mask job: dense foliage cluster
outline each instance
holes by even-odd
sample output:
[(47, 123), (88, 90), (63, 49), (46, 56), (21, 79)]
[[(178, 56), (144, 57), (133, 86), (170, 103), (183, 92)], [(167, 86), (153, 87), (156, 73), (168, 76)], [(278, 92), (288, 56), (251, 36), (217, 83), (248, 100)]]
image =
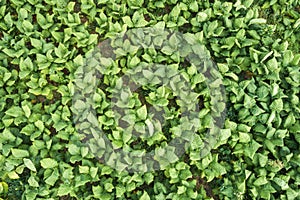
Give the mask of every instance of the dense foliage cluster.
[[(143, 200), (186, 199), (300, 199), (300, 29), (300, 2), (296, 0), (239, 0), (235, 1), (165, 0), (93, 0), (70, 1), (62, 0), (0, 0), (0, 199), (139, 199)], [(90, 121), (100, 123), (113, 147), (134, 149), (148, 152), (166, 144), (180, 132), (177, 127), (182, 111), (180, 101), (174, 92), (167, 87), (151, 84), (134, 91), (124, 91), (116, 103), (119, 108), (129, 108), (121, 116), (111, 108), (112, 88), (118, 85), (117, 77), (121, 77), (140, 63), (152, 63), (167, 64), (178, 70), (185, 80), (190, 80), (193, 91), (189, 99), (197, 99), (200, 112), (195, 138), (179, 158), (173, 151), (167, 152), (170, 159), (175, 162), (165, 166), (160, 170), (135, 173), (117, 170), (107, 165), (100, 155), (94, 153), (85, 142), (90, 139), (85, 133), (78, 130), (74, 121), (74, 112), (86, 105), (83, 101), (75, 101), (78, 73), (78, 69), (85, 65), (88, 56), (100, 42), (131, 29), (156, 26), (187, 34), (198, 43), (206, 47), (221, 76), (225, 91), (226, 105), (218, 104), (217, 110), (226, 112), (226, 116), (212, 149), (203, 155), (203, 143), (215, 108), (212, 104), (206, 77), (192, 65), (179, 58), (173, 50), (177, 40), (171, 37), (163, 40), (152, 40), (157, 43), (168, 42), (172, 48), (135, 50), (123, 48), (119, 49), (120, 58), (113, 60), (106, 59), (107, 64), (99, 78), (100, 82), (93, 97), (96, 118), (90, 117)], [(151, 114), (150, 105), (157, 110), (164, 108), (167, 119), (163, 125), (150, 123)], [(138, 132), (160, 129), (149, 137), (134, 137), (123, 132), (131, 124), (135, 124), (134, 129)], [(150, 81), (162, 73), (143, 69), (143, 75)], [(120, 162), (117, 169), (122, 169)]]

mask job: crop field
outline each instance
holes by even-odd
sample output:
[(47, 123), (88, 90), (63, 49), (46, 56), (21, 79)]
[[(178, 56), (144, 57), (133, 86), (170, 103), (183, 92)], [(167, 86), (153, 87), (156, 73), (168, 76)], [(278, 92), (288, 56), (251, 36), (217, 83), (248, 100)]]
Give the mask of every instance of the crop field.
[(215, 0), (0, 0), (0, 200), (168, 200), (250, 200), (255, 199), (278, 200), (300, 200), (300, 0), (239, 0), (233, 1)]

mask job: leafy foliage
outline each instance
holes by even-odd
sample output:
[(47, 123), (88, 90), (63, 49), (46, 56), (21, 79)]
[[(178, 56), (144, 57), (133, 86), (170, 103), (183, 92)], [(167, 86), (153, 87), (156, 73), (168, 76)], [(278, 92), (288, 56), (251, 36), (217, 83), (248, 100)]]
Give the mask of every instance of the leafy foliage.
[[(232, 1), (161, 0), (157, 1), (135, 0), (120, 1), (96, 0), (67, 1), (49, 0), (0, 0), (0, 191), (0, 197), (4, 199), (175, 199), (286, 199), (290, 200), (299, 198), (300, 136), (300, 79), (299, 63), (300, 59), (300, 4), (298, 0), (278, 1), (262, 1), (244, 0)], [(184, 155), (162, 170), (141, 174), (116, 171), (97, 158), (83, 142), (87, 139), (85, 134), (78, 132), (72, 120), (72, 100), (75, 88), (75, 71), (84, 64), (85, 59), (98, 43), (132, 28), (147, 27), (163, 27), (188, 34), (208, 49), (221, 74), (226, 91), (227, 108), (227, 116), (219, 138), (213, 149), (201, 158), (203, 139), (201, 135), (208, 127), (211, 117), (210, 96), (204, 86), (205, 77), (195, 72), (194, 66), (188, 66), (175, 55), (176, 38), (168, 38), (171, 43), (159, 52), (150, 48), (144, 52), (136, 50), (131, 44), (118, 51), (122, 58), (116, 63), (106, 58), (100, 62), (107, 64), (107, 71), (103, 71), (104, 76), (93, 98), (98, 118), (88, 118), (104, 124), (107, 136), (115, 146), (122, 147), (126, 141), (136, 149), (151, 150), (150, 146), (168, 142), (171, 137), (169, 130), (176, 132), (176, 125), (180, 112), (171, 92), (165, 88), (146, 88), (133, 94), (124, 90), (120, 97), (128, 100), (119, 100), (120, 106), (137, 107), (123, 119), (126, 124), (136, 120), (145, 121), (144, 126), (135, 126), (139, 130), (151, 127), (147, 121), (151, 112), (146, 109), (148, 104), (169, 108), (170, 120), (161, 133), (154, 134), (149, 140), (138, 140), (134, 142), (129, 136), (117, 131), (110, 131), (110, 127), (115, 126), (114, 114), (109, 106), (109, 85), (113, 75), (121, 74), (120, 68), (133, 68), (141, 62), (151, 62), (180, 65), (183, 75), (195, 86), (194, 91), (198, 94), (201, 122), (201, 128)], [(86, 106), (82, 100), (73, 105), (77, 109)], [(153, 78), (153, 73), (144, 70), (144, 77)], [(157, 45), (165, 41), (159, 37), (152, 41)], [(110, 55), (109, 48), (106, 53)]]

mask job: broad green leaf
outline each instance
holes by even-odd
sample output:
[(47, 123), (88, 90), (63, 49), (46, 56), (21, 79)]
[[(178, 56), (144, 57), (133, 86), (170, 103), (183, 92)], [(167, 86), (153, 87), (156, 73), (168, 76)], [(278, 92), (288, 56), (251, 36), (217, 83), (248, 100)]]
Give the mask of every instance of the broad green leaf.
[(268, 181), (265, 176), (264, 176), (257, 178), (254, 182), (253, 184), (256, 186), (260, 186), (264, 185), (268, 183)]
[(197, 17), (197, 21), (199, 22), (203, 22), (207, 20), (208, 18), (208, 17), (207, 13), (203, 12), (198, 12)]
[(262, 145), (258, 143), (254, 140), (252, 140), (251, 145), (250, 143), (249, 147), (245, 148), (244, 153), (245, 151), (245, 155), (251, 158), (252, 160), (256, 152)]
[(51, 158), (45, 158), (40, 161), (41, 165), (44, 169), (54, 168), (58, 166), (58, 165), (57, 161)]
[(270, 109), (273, 111), (279, 112), (282, 111), (283, 107), (283, 103), (282, 99), (277, 99), (273, 101), (270, 106)]
[(29, 157), (29, 152), (27, 150), (19, 149), (11, 149), (12, 155), (16, 158), (20, 158)]
[(68, 195), (71, 191), (72, 189), (69, 185), (65, 184), (61, 184), (58, 189), (58, 191), (57, 195), (60, 196), (64, 196)]
[(140, 200), (150, 200), (150, 198), (147, 192), (145, 190), (143, 194), (139, 199)]
[(230, 129), (221, 129), (220, 132), (220, 140), (223, 141), (227, 140), (231, 135), (231, 133)]
[(62, 58), (66, 56), (67, 52), (67, 48), (61, 43), (60, 42), (58, 47), (54, 49), (55, 53), (58, 58)]
[(65, 122), (61, 121), (59, 122), (54, 124), (53, 127), (57, 130), (55, 131), (59, 131), (62, 130), (68, 126), (69, 125)]
[(113, 184), (109, 183), (105, 183), (104, 186), (105, 190), (109, 192), (113, 192), (112, 191), (114, 188)]
[(103, 198), (103, 195), (100, 194), (103, 194), (103, 188), (99, 185), (96, 186), (92, 186), (92, 190), (95, 198), (99, 198), (97, 199)]
[(3, 132), (2, 131), (1, 139), (6, 140), (12, 141), (12, 142), (16, 140), (16, 136), (12, 133), (11, 132), (9, 129), (5, 128)]
[(34, 132), (36, 129), (34, 125), (33, 124), (29, 124), (25, 126), (25, 128), (24, 126), (20, 132), (21, 133), (26, 134), (24, 135), (30, 136), (33, 132), (34, 134)]
[(20, 107), (14, 106), (12, 107), (5, 112), (5, 114), (6, 114), (13, 117), (19, 117), (23, 115), (24, 113), (23, 111)]
[(136, 56), (135, 56), (131, 58), (129, 62), (129, 67), (137, 67), (140, 62), (140, 59)]
[(119, 198), (126, 192), (126, 188), (122, 185), (118, 186), (120, 185), (116, 186), (116, 197)]
[(184, 186), (178, 186), (177, 190), (177, 194), (182, 194), (186, 192), (186, 187)]
[(29, 185), (33, 187), (39, 187), (39, 183), (35, 180), (34, 176), (30, 176), (30, 178), (28, 180)]
[(43, 132), (45, 127), (43, 122), (40, 120), (38, 120), (34, 123), (37, 128), (42, 132)]
[(22, 108), (24, 112), (26, 117), (29, 118), (31, 114), (31, 111), (28, 105), (24, 105), (23, 107), (22, 105)]
[(248, 133), (240, 132), (239, 133), (239, 141), (242, 143), (249, 143), (251, 139), (250, 135)]
[(69, 151), (71, 155), (79, 155), (80, 153), (80, 147), (79, 146), (74, 144), (70, 144), (69, 146), (68, 144), (68, 151)]
[(264, 24), (268, 21), (266, 19), (262, 18), (258, 18), (250, 20), (249, 25), (254, 24)]
[(33, 163), (30, 159), (24, 158), (23, 161), (26, 167), (32, 171), (36, 172), (36, 169)]
[(15, 171), (11, 171), (7, 173), (8, 177), (11, 179), (19, 179), (20, 177)]
[(258, 156), (258, 160), (261, 167), (265, 167), (268, 161), (268, 157), (265, 155), (259, 153)]
[(154, 126), (152, 122), (150, 121), (152, 120), (146, 119), (145, 124), (146, 124), (148, 129), (147, 129), (150, 136), (152, 136), (154, 133)]
[(130, 17), (129, 16), (126, 16), (122, 17), (123, 22), (127, 25), (129, 26), (127, 27), (131, 27), (129, 28), (133, 27), (133, 23)]
[(5, 15), (4, 20), (6, 24), (10, 27), (12, 27), (14, 22), (13, 21), (11, 17), (10, 13), (9, 13)]
[(147, 118), (147, 109), (146, 105), (143, 105), (142, 107), (137, 110), (137, 116), (142, 120), (146, 120)]
[(282, 64), (284, 67), (287, 66), (293, 61), (294, 57), (293, 52), (290, 50), (288, 50), (284, 52)]
[(33, 27), (34, 28), (32, 24), (27, 20), (24, 20), (22, 24), (26, 31), (32, 31)]
[(57, 169), (54, 169), (52, 173), (45, 181), (48, 185), (53, 186), (59, 178), (59, 173)]
[(34, 67), (32, 61), (28, 56), (25, 60), (21, 59), (20, 64), (20, 70), (23, 71), (32, 71)]
[(298, 196), (299, 198), (299, 189), (297, 193), (295, 190), (294, 190), (290, 188), (288, 188), (287, 191), (287, 196), (288, 200), (293, 200), (297, 198)]
[[(31, 44), (32, 46), (38, 49), (42, 49), (43, 45), (42, 47), (43, 44), (42, 41), (34, 38), (30, 38)], [(39, 55), (41, 55), (40, 53)]]
[(267, 64), (268, 68), (271, 70), (276, 70), (278, 68), (278, 64), (276, 58), (274, 57), (268, 61)]
[(287, 182), (282, 179), (276, 177), (271, 181), (273, 181), (278, 185), (280, 186), (282, 190), (286, 190), (290, 188)]
[(87, 166), (79, 166), (79, 173), (81, 173), (88, 174), (89, 172), (89, 167)]
[(91, 167), (90, 170), (90, 175), (93, 179), (94, 178), (97, 176), (98, 171), (98, 167)]

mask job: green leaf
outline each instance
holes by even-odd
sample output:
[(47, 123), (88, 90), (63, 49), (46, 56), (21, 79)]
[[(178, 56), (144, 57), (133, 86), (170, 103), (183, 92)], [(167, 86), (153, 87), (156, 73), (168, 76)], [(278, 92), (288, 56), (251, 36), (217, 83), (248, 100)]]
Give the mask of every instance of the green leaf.
[(248, 133), (240, 132), (239, 133), (239, 141), (242, 143), (249, 143), (251, 139), (250, 135)]
[(79, 173), (88, 174), (89, 172), (89, 167), (87, 166), (79, 166)]
[(111, 192), (112, 192), (112, 191), (114, 188), (113, 184), (109, 183), (105, 183), (104, 186), (106, 191)]
[(141, 196), (139, 200), (150, 200), (150, 198), (147, 192), (145, 190), (142, 196)]
[(293, 52), (290, 50), (288, 50), (284, 52), (282, 64), (284, 67), (287, 66), (293, 61), (294, 57)]
[(279, 112), (283, 110), (283, 103), (282, 99), (277, 99), (275, 100), (271, 103), (270, 108), (272, 111), (276, 111)]
[(129, 28), (133, 27), (133, 23), (130, 17), (129, 16), (126, 16), (122, 17), (123, 22), (127, 25), (129, 26), (127, 27), (131, 27)]
[(58, 189), (57, 195), (59, 196), (63, 196), (68, 195), (71, 191), (72, 189), (69, 185), (65, 184), (61, 184)]
[(39, 183), (35, 180), (34, 176), (30, 176), (30, 178), (28, 180), (29, 185), (33, 187), (39, 187)]
[(205, 81), (206, 78), (205, 77), (203, 74), (200, 73), (195, 75), (192, 77), (192, 83), (195, 84), (201, 83)]
[(178, 186), (177, 190), (177, 194), (182, 194), (186, 192), (186, 187), (184, 186)]
[(45, 127), (44, 128), (44, 123), (40, 120), (38, 120), (34, 123), (37, 128), (42, 132), (43, 132)]
[(237, 130), (239, 130), (239, 131), (247, 133), (250, 132), (251, 128), (251, 127), (244, 124), (238, 124)]
[(298, 196), (299, 198), (299, 191), (297, 192), (294, 190), (290, 188), (288, 189), (287, 190), (287, 199), (289, 200), (293, 200), (297, 198)]
[(132, 58), (131, 59), (129, 62), (129, 67), (137, 67), (140, 62), (140, 59), (136, 56), (135, 56)]
[(174, 163), (175, 162), (179, 160), (177, 159), (179, 159), (175, 153), (175, 152), (172, 151), (174, 150), (167, 150), (165, 157), (167, 158), (170, 163)]
[(268, 61), (267, 64), (268, 68), (271, 70), (276, 70), (278, 68), (278, 64), (276, 58), (274, 57)]
[(34, 38), (30, 38), (31, 44), (31, 45), (37, 49), (42, 49), (43, 46), (42, 41)]
[(2, 194), (6, 195), (8, 191), (9, 187), (7, 183), (5, 182), (0, 182), (0, 194)]
[(55, 53), (58, 58), (64, 58), (67, 52), (67, 48), (61, 43), (60, 42), (58, 47), (54, 49)]
[(101, 175), (108, 175), (112, 173), (113, 171), (113, 169), (112, 168), (108, 166), (104, 166), (101, 170)]
[(90, 170), (90, 175), (93, 179), (94, 178), (97, 176), (98, 171), (98, 167), (91, 167)]
[(11, 171), (7, 174), (10, 179), (19, 179), (20, 178), (18, 174), (14, 171)]
[(122, 197), (122, 195), (126, 192), (126, 188), (125, 187), (121, 185), (122, 186), (117, 185), (119, 186), (116, 186), (116, 197), (118, 198)]
[(29, 152), (27, 150), (17, 149), (11, 149), (12, 155), (16, 158), (20, 158), (29, 157)]
[(280, 186), (282, 190), (286, 190), (289, 189), (289, 186), (287, 182), (282, 179), (276, 177), (271, 181), (273, 181), (278, 185)]
[(26, 31), (32, 31), (33, 27), (34, 28), (32, 24), (27, 20), (24, 20), (22, 24)]
[(189, 8), (192, 12), (198, 12), (198, 8), (199, 9), (197, 1), (194, 1), (190, 3)]
[(259, 153), (258, 156), (258, 160), (261, 167), (265, 167), (268, 161), (268, 156), (264, 155)]
[(165, 29), (165, 25), (166, 25), (164, 21), (160, 21), (156, 23), (153, 27), (154, 29), (158, 29), (163, 30)]
[(252, 160), (256, 152), (262, 145), (258, 143), (254, 140), (253, 139), (249, 147), (247, 147), (244, 151), (246, 156), (250, 157)]
[(265, 176), (264, 176), (257, 178), (254, 182), (253, 184), (256, 186), (260, 186), (264, 185), (268, 183), (268, 181)]
[(37, 21), (40, 26), (43, 27), (44, 27), (45, 24), (46, 26), (47, 22), (47, 21), (45, 17), (39, 13), (37, 13), (37, 17), (36, 15), (37, 19)]
[(220, 140), (223, 141), (227, 140), (231, 135), (231, 133), (230, 129), (221, 129), (220, 132)]
[(203, 22), (207, 20), (209, 16), (208, 17), (207, 13), (203, 12), (198, 12), (197, 17), (196, 18), (198, 22)]
[(3, 132), (2, 131), (1, 139), (12, 141), (15, 141), (16, 138), (17, 137), (13, 135), (9, 129), (5, 128)]
[(144, 175), (144, 179), (147, 184), (151, 184), (149, 183), (153, 182), (154, 177), (152, 173), (147, 173), (145, 174)]
[(23, 161), (26, 167), (32, 171), (36, 172), (36, 169), (33, 163), (30, 159), (24, 158)]
[(148, 79), (148, 80), (152, 80), (154, 76), (153, 72), (149, 70), (146, 70), (146, 69), (142, 71), (144, 77)]
[(147, 118), (147, 109), (146, 105), (143, 105), (142, 107), (137, 110), (137, 116), (142, 120), (146, 120)]
[(32, 61), (28, 56), (25, 60), (21, 59), (20, 64), (20, 70), (23, 71), (32, 71), (34, 69)]
[(190, 178), (192, 178), (192, 174), (189, 169), (184, 169), (186, 170), (182, 170), (180, 173), (180, 175), (179, 175), (181, 180), (186, 180)]
[(289, 114), (286, 118), (284, 122), (284, 125), (283, 125), (285, 128), (290, 127), (296, 123), (296, 121), (295, 117), (293, 113), (289, 113)]
[(10, 27), (12, 27), (14, 22), (13, 21), (11, 17), (10, 13), (9, 13), (5, 15), (4, 20), (6, 24)]
[(171, 55), (176, 51), (170, 46), (164, 45), (166, 46), (163, 46), (162, 50), (161, 48), (161, 52), (162, 52), (167, 55)]
[(57, 161), (51, 158), (45, 158), (40, 161), (41, 165), (44, 169), (54, 168), (58, 166), (58, 165)]
[(81, 155), (82, 157), (86, 157), (88, 155), (89, 149), (88, 147), (81, 147), (80, 149)]
[(268, 21), (266, 19), (262, 18), (258, 18), (250, 20), (249, 25), (254, 24), (264, 24)]
[(14, 106), (12, 107), (5, 112), (5, 114), (6, 114), (13, 117), (19, 117), (23, 115), (24, 113), (23, 111), (20, 107)]
[(59, 173), (57, 169), (54, 169), (52, 173), (45, 181), (47, 184), (53, 186), (55, 184), (59, 177)]
[(68, 151), (69, 151), (71, 155), (79, 155), (80, 153), (80, 147), (79, 146), (74, 144), (70, 144), (69, 146), (68, 144)]
[(68, 126), (68, 124), (62, 121), (59, 122), (54, 124), (53, 126), (56, 130), (57, 131), (63, 130), (64, 128)]
[(31, 114), (31, 111), (28, 105), (24, 105), (23, 107), (22, 105), (22, 108), (24, 112), (26, 117), (29, 118)]
[(33, 124), (29, 124), (25, 126), (25, 128), (24, 126), (20, 132), (21, 133), (26, 134), (24, 135), (30, 136), (36, 129), (34, 125)]
[(150, 121), (152, 120), (146, 119), (145, 123), (147, 126), (149, 135), (152, 136), (154, 133), (154, 126), (152, 122)]

